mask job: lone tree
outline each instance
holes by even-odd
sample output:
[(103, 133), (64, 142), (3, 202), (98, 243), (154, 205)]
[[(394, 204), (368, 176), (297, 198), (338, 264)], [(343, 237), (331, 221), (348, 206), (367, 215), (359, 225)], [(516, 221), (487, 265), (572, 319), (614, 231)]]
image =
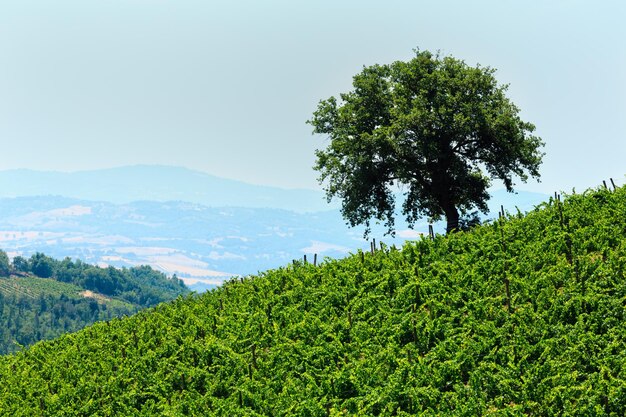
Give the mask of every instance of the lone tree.
[(404, 190), (402, 213), (411, 227), (424, 215), (436, 221), (445, 215), (448, 232), (458, 229), (460, 216), (476, 209), (487, 213), (488, 188), (493, 177), (502, 180), (507, 190), (512, 193), (514, 175), (526, 182), (529, 175), (539, 179), (538, 170), (543, 154), (539, 149), (543, 144), (540, 138), (532, 135), (535, 126), (519, 119), (519, 109), (504, 95), (508, 85), (499, 85), (493, 75), (496, 70), (480, 66), (472, 67), (452, 57), (416, 50), (415, 57), (407, 62), (398, 61), (391, 64), (366, 67), (353, 78), (353, 90), (320, 102), (309, 123), (314, 127), (313, 133), (329, 135), (330, 143), (326, 149), (316, 151), (317, 161), (314, 168), (320, 172), (319, 183), (328, 182), (325, 189), (329, 202), (334, 196), (342, 199), (342, 215), (352, 227), (363, 223), (369, 235), (371, 218), (383, 221), (389, 233), (394, 234), (395, 193)]

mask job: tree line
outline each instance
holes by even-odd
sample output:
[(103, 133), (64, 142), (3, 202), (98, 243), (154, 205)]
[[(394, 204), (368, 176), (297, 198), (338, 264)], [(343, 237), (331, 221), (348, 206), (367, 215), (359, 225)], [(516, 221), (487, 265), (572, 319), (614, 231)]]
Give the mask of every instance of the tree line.
[[(57, 260), (42, 253), (36, 253), (28, 258), (17, 256), (10, 262), (5, 251), (0, 250), (0, 354), (17, 350), (41, 340), (54, 338), (66, 332), (76, 331), (93, 322), (135, 313), (143, 308), (150, 307), (189, 292), (182, 281), (175, 276), (170, 278), (148, 266), (142, 266), (120, 269), (111, 267), (103, 268), (68, 258)], [(90, 297), (84, 295), (87, 290), (96, 294)]]

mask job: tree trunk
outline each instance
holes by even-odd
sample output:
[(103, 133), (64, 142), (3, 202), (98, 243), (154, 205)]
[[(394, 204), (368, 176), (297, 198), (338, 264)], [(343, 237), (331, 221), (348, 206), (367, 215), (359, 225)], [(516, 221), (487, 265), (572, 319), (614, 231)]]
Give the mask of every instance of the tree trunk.
[(457, 209), (452, 203), (443, 207), (444, 213), (446, 217), (447, 223), (446, 233), (450, 233), (454, 231), (458, 231), (459, 227), (459, 219), (460, 217)]

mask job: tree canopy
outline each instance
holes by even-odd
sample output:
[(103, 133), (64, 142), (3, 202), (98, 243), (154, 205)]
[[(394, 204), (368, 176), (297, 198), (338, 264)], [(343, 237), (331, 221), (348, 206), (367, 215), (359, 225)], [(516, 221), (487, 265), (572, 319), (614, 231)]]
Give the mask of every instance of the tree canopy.
[(532, 135), (536, 127), (520, 119), (519, 110), (506, 96), (507, 85), (501, 85), (495, 80), (493, 68), (479, 66), (472, 67), (457, 58), (416, 50), (415, 57), (407, 62), (397, 61), (391, 64), (365, 67), (353, 79), (353, 90), (320, 102), (310, 122), (314, 133), (328, 135), (330, 142), (326, 149), (316, 151), (317, 161), (314, 168), (320, 172), (319, 182), (325, 183), (328, 200), (336, 197), (342, 199), (342, 214), (352, 227), (364, 223), (368, 235), (371, 219), (382, 220), (390, 233), (394, 233), (395, 195), (399, 190), (403, 191), (402, 213), (411, 226), (424, 215), (436, 221), (445, 215), (448, 232), (459, 228), (459, 217), (475, 210), (487, 212), (488, 188), (493, 178), (501, 180), (508, 191), (512, 192), (516, 176), (525, 183), (529, 176), (539, 178), (539, 167), (543, 154), (539, 149), (544, 145), (539, 137)]
[(0, 249), (0, 277), (7, 276), (10, 274), (10, 266), (9, 259), (6, 252)]

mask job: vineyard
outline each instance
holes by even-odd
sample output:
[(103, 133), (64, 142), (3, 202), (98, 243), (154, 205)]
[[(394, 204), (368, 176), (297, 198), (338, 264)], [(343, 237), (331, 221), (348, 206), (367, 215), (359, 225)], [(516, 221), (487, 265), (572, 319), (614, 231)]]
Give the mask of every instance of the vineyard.
[(67, 332), (77, 331), (94, 322), (135, 313), (142, 308), (153, 306), (162, 301), (171, 300), (182, 294), (189, 292), (181, 283), (147, 267), (139, 267), (122, 270), (111, 268), (105, 269), (67, 259), (59, 262), (40, 253), (36, 258), (46, 259), (50, 266), (51, 277), (44, 278), (22, 271), (9, 277), (0, 277), (0, 355), (19, 350), (40, 340), (53, 339)]
[(21, 278), (4, 279), (0, 279), (0, 291), (6, 296), (13, 295), (19, 297), (26, 297), (32, 299), (36, 299), (43, 295), (54, 295), (59, 296), (65, 294), (73, 298), (80, 298), (81, 288), (75, 285), (56, 281), (51, 279), (42, 279), (34, 277), (19, 277)]
[(319, 265), (301, 262), (254, 276), (230, 280), (220, 288), (198, 296), (185, 296), (121, 319), (113, 319), (0, 358), (0, 414), (10, 416), (208, 415), (225, 416), (339, 416), (346, 415), (403, 416), (551, 415), (626, 416), (626, 280), (626, 187), (612, 191), (605, 188), (552, 199), (528, 214), (506, 213), (499, 219), (466, 232), (416, 241), (401, 248), (380, 246), (370, 253), (359, 252), (343, 260), (326, 259)]

